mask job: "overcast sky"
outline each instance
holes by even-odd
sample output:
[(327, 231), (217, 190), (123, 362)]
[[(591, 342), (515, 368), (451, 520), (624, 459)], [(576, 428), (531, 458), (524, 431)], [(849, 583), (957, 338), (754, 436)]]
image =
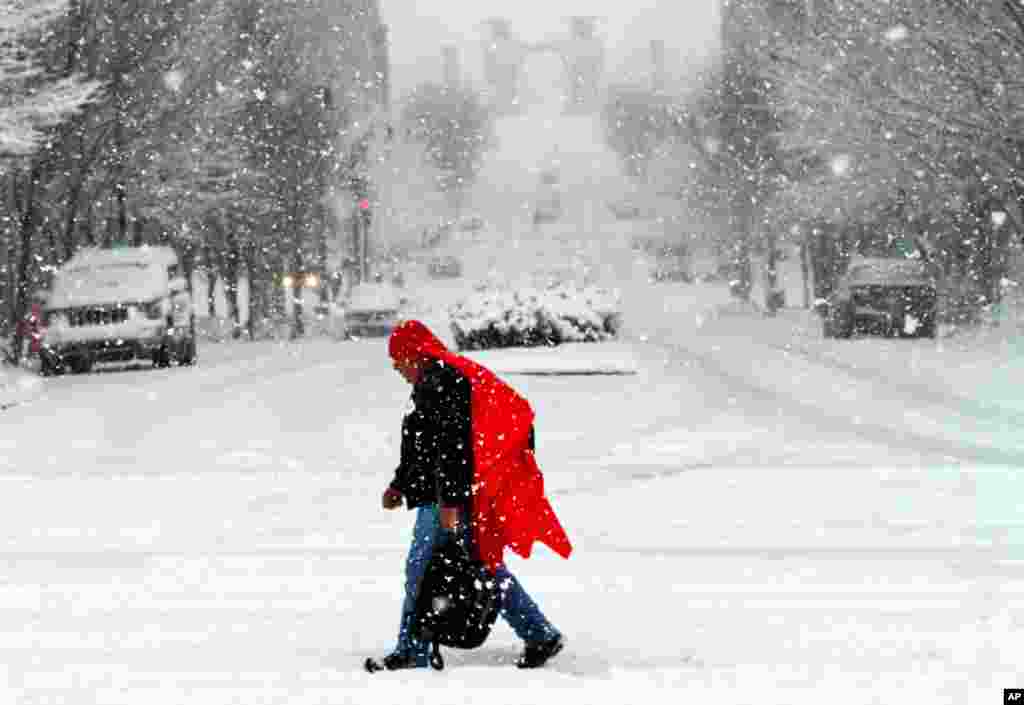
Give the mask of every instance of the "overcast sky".
[(455, 43), (459, 48), (461, 61), (467, 74), (478, 76), (482, 74), (480, 41), (486, 34), (481, 22), (489, 17), (500, 16), (509, 18), (514, 34), (531, 41), (567, 35), (567, 16), (586, 15), (602, 17), (599, 32), (606, 40), (609, 73), (635, 74), (649, 67), (649, 42), (652, 38), (665, 40), (668, 72), (677, 79), (692, 75), (706, 57), (717, 48), (719, 0), (381, 0), (384, 19), (391, 31), (394, 95), (400, 96), (423, 80), (439, 80), (441, 76), (440, 52), (443, 43)]

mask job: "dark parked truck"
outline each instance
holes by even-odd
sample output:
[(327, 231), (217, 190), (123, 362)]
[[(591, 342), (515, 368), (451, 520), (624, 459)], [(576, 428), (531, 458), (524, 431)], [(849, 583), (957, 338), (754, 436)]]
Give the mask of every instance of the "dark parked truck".
[(110, 249), (86, 248), (78, 252), (57, 271), (44, 313), (46, 325), (41, 371), (46, 375), (64, 371), (87, 372), (96, 362), (126, 362), (139, 359), (152, 361), (155, 366), (167, 366), (174, 362), (191, 365), (197, 357), (192, 303), (177, 256), (170, 247), (147, 246)]
[(846, 273), (838, 279), (836, 288), (827, 298), (819, 303), (819, 311), (823, 317), (823, 332), (825, 337), (849, 338), (854, 332), (873, 333), (896, 337), (935, 337), (937, 321), (937, 282), (929, 264), (922, 259), (853, 257)]

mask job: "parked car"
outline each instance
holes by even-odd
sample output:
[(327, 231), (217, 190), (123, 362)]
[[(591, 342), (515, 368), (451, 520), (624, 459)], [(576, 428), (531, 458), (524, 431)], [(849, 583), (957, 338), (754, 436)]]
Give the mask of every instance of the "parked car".
[(618, 201), (612, 201), (606, 204), (617, 220), (632, 220), (641, 218), (642, 210), (638, 204), (623, 199)]
[(693, 283), (693, 277), (687, 269), (685, 263), (670, 260), (666, 260), (657, 263), (651, 271), (651, 280), (654, 282), (672, 282)]
[(533, 213), (533, 221), (534, 225), (557, 222), (561, 217), (562, 211), (560, 198), (556, 195), (538, 201), (535, 205)]
[(461, 218), (459, 222), (459, 229), (464, 232), (475, 232), (483, 229), (486, 225), (485, 219), (479, 215), (469, 215)]
[(424, 247), (437, 247), (443, 242), (451, 236), (454, 225), (452, 222), (443, 222), (441, 224), (423, 229), (421, 239), (421, 245)]
[(345, 301), (343, 319), (346, 337), (388, 336), (398, 323), (403, 302), (401, 295), (395, 287), (385, 282), (366, 282), (354, 286)]
[(853, 257), (847, 271), (840, 279), (834, 291), (818, 305), (818, 311), (823, 317), (823, 333), (825, 337), (849, 338), (854, 332), (878, 333), (891, 336), (935, 337), (937, 322), (937, 282), (930, 265), (922, 259), (887, 257)]
[(428, 264), (428, 274), (433, 278), (456, 278), (462, 276), (462, 262), (456, 257), (451, 255), (432, 257)]
[(125, 362), (138, 359), (151, 360), (155, 366), (168, 366), (173, 362), (191, 366), (197, 353), (193, 307), (179, 260), (172, 248), (160, 246), (111, 248), (87, 248), (80, 250), (55, 273), (50, 294), (44, 309), (45, 331), (42, 344), (47, 352), (41, 357), (41, 373), (47, 375), (65, 371), (88, 372), (96, 362)]

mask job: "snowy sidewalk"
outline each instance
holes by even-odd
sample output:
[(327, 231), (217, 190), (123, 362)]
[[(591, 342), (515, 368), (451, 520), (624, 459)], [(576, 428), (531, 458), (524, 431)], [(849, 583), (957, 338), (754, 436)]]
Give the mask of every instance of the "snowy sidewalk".
[(38, 397), (42, 393), (43, 387), (43, 382), (38, 376), (30, 372), (8, 365), (0, 363), (0, 411), (4, 410), (31, 400)]

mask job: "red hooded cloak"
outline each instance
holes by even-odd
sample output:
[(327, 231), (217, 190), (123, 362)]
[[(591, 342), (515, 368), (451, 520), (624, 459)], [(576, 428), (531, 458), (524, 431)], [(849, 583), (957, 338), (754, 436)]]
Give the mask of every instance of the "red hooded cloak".
[(544, 493), (543, 477), (533, 451), (527, 447), (535, 415), (527, 400), (483, 366), (451, 351), (421, 322), (408, 319), (395, 328), (389, 340), (389, 354), (393, 360), (438, 360), (459, 370), (471, 384), (471, 425), (474, 465), (472, 493), (472, 523), (475, 541), (481, 559), (492, 571), (503, 562), (504, 549), (508, 547), (524, 558), (530, 558), (534, 541), (542, 542), (565, 559), (571, 554), (572, 546)]

